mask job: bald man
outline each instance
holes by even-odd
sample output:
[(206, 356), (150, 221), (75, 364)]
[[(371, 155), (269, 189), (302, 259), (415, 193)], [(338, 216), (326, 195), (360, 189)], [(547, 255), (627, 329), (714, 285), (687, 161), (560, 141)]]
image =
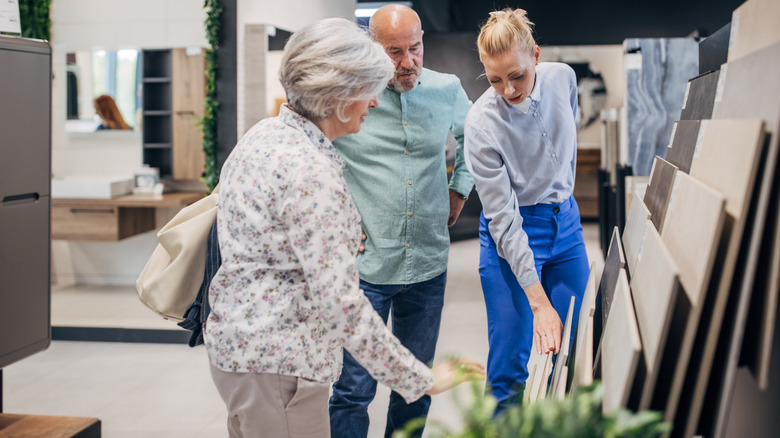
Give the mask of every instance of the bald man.
[[(337, 139), (333, 144), (346, 161), (344, 176), (360, 213), (365, 236), (364, 251), (357, 256), (361, 288), (385, 322), (392, 313), (392, 332), (423, 363), (432, 363), (439, 331), (445, 286), (449, 247), (448, 227), (455, 223), (473, 186), (473, 180), (464, 163), (463, 146), (465, 117), (471, 105), (457, 77), (423, 69), (423, 34), (419, 18), (411, 8), (398, 5), (388, 5), (378, 10), (369, 22), (371, 36), (382, 45), (395, 64), (395, 75), (378, 97), (379, 105), (366, 117), (359, 133)], [(335, 383), (330, 401), (331, 436), (336, 437), (366, 437), (369, 426), (367, 407), (376, 393), (376, 381), (345, 351), (343, 370), (339, 381)], [(389, 437), (409, 420), (426, 416), (430, 405), (429, 395), (407, 405), (397, 393), (391, 393), (385, 435)], [(448, 184), (445, 158), (448, 133), (452, 133), (458, 144), (453, 174)]]

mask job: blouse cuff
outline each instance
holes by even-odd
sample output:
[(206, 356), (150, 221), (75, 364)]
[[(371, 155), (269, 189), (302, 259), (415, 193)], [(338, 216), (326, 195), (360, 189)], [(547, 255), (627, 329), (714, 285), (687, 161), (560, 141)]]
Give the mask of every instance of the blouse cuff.
[(518, 283), (524, 290), (536, 283), (539, 282), (539, 278), (537, 274), (536, 270), (532, 270), (518, 278)]

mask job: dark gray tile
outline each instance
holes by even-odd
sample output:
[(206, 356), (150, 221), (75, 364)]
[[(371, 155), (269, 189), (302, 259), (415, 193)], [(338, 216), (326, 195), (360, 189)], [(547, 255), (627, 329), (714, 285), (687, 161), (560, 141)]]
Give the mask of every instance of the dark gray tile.
[(713, 109), (719, 74), (719, 70), (703, 74), (691, 79), (688, 83), (686, 91), (686, 96), (679, 120), (702, 120), (711, 118)]
[(667, 150), (665, 159), (670, 163), (678, 167), (678, 169), (686, 173), (689, 173), (695, 149), (698, 134), (701, 120), (680, 120), (675, 125), (674, 132), (669, 146)]
[(655, 157), (651, 175), (648, 186), (645, 193), (644, 202), (650, 212), (652, 221), (658, 231), (662, 231), (668, 205), (676, 173), (678, 169), (678, 167), (659, 157)]

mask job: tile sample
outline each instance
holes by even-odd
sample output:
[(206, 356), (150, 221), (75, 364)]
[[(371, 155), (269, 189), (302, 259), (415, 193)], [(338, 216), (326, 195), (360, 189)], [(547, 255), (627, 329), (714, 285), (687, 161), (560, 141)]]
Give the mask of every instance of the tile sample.
[(636, 370), (639, 363), (642, 348), (627, 278), (625, 273), (621, 271), (615, 292), (613, 311), (605, 327), (603, 345), (603, 386), (604, 390), (603, 403), (603, 412), (607, 413), (622, 407), (626, 407), (634, 387)]
[(686, 173), (689, 173), (698, 136), (699, 129), (701, 121), (697, 120), (681, 120), (676, 122), (672, 138), (667, 150), (665, 159), (672, 164), (678, 167), (678, 169)]
[(645, 204), (650, 212), (652, 222), (660, 233), (663, 229), (663, 225), (673, 185), (678, 168), (662, 158), (656, 156), (654, 160), (653, 166), (647, 188), (643, 199)]
[[(678, 268), (656, 229), (645, 219), (648, 224), (646, 237), (643, 242), (631, 281), (631, 288), (642, 345), (646, 375), (638, 409), (654, 409), (663, 411), (668, 398), (669, 386), (673, 379), (679, 351), (681, 337), (676, 335), (678, 330), (684, 328), (690, 308), (688, 302), (677, 302), (683, 299), (678, 274)], [(669, 336), (674, 331), (675, 335)]]
[(581, 386), (589, 385), (593, 379), (593, 362), (594, 358), (593, 349), (594, 338), (593, 337), (593, 321), (595, 313), (596, 284), (595, 273), (595, 265), (591, 263), (590, 271), (585, 291), (583, 295), (575, 338), (575, 344), (569, 364), (569, 377), (572, 383), (571, 388), (572, 391)]
[(727, 62), (729, 41), (731, 29), (731, 21), (708, 37), (699, 42), (699, 74), (705, 73), (709, 71), (718, 71), (721, 67), (721, 65)]
[(665, 421), (672, 421), (675, 415), (683, 421), (688, 417), (678, 415), (678, 405), (687, 373), (697, 333), (700, 327), (702, 310), (707, 300), (711, 277), (715, 277), (715, 285), (719, 277), (719, 272), (712, 272), (722, 237), (725, 212), (725, 199), (721, 194), (685, 173), (677, 172), (675, 179), (663, 229), (661, 233), (662, 239), (678, 267), (680, 281), (691, 308), (684, 330), (678, 335), (682, 337), (682, 345), (676, 366), (668, 400)]
[[(739, 118), (759, 118), (763, 120), (770, 137), (767, 141), (766, 157), (761, 159), (763, 163), (777, 163), (780, 137), (780, 96), (780, 82), (775, 79), (780, 76), (780, 43), (774, 43), (766, 47), (746, 55), (724, 65), (727, 75), (722, 70), (712, 119)], [(777, 170), (775, 166), (766, 165), (761, 179), (756, 208), (747, 219), (746, 227), (753, 225), (750, 240), (748, 259), (755, 255), (763, 241), (772, 238), (764, 235), (765, 224), (770, 228), (776, 224), (766, 224), (763, 219), (777, 214), (778, 204), (769, 202), (769, 197), (777, 184), (775, 176)], [(780, 266), (780, 251), (772, 251), (760, 258), (761, 264), (775, 267)], [(763, 293), (764, 288), (760, 285), (770, 283), (766, 271), (758, 270), (756, 274), (756, 285), (751, 285), (755, 293)], [(758, 378), (768, 372), (768, 368), (759, 366), (761, 362), (751, 362), (746, 363)], [(726, 375), (722, 384), (726, 389), (734, 385), (735, 375)], [(764, 295), (764, 304), (759, 306), (766, 309), (773, 298), (772, 294)], [(766, 334), (771, 333), (771, 327), (764, 325), (762, 330)], [(728, 398), (722, 398), (725, 403), (731, 402)], [(751, 263), (747, 261), (746, 266), (751, 267)], [(767, 352), (762, 357), (769, 357)], [(766, 320), (767, 324), (771, 324), (770, 320)]]
[(561, 344), (559, 352), (557, 356), (551, 385), (550, 396), (556, 398), (560, 393), (561, 386), (565, 389), (568, 375), (565, 371), (568, 365), (570, 355), (572, 324), (573, 315), (575, 306), (576, 298), (572, 295), (568, 309), (567, 314), (562, 333)]
[(625, 256), (617, 227), (614, 227), (602, 274), (597, 290), (595, 314), (594, 319), (594, 355), (598, 358), (598, 347), (603, 334), (603, 329), (606, 325), (607, 318), (610, 310), (619, 272), (625, 268)]
[(624, 162), (632, 166), (634, 175), (649, 176), (654, 156), (664, 154), (670, 138), (674, 122), (679, 120), (687, 81), (698, 74), (698, 45), (693, 38), (663, 38), (661, 39), (627, 39), (623, 42), (625, 74), (624, 105), (627, 123), (621, 123), (622, 137), (626, 139), (627, 157), (620, 157)]
[(636, 267), (637, 257), (646, 235), (648, 226), (655, 228), (652, 222), (647, 222), (650, 218), (651, 214), (641, 197), (635, 193), (634, 198), (628, 213), (626, 223), (622, 237), (622, 241), (625, 252), (627, 270), (631, 277), (633, 277), (633, 273)]
[(690, 80), (687, 85), (685, 97), (680, 117), (680, 120), (700, 120), (711, 119), (719, 75), (719, 71), (715, 71), (702, 74)]
[[(649, 176), (625, 176), (625, 209), (626, 209), (625, 213), (626, 217), (628, 216), (631, 204), (634, 199), (642, 200), (646, 191), (649, 179)], [(638, 194), (638, 197), (634, 198), (634, 193)]]
[(777, 24), (780, 16), (780, 2), (773, 0), (749, 0), (734, 10), (732, 15), (728, 57), (730, 62), (775, 43), (780, 42), (780, 28)]

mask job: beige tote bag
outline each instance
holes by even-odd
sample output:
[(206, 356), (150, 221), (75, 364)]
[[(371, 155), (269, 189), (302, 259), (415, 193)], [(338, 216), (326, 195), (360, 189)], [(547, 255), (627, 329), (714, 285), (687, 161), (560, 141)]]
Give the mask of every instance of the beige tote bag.
[(203, 280), (209, 230), (216, 219), (218, 196), (216, 187), (212, 193), (178, 212), (157, 234), (159, 243), (144, 267), (136, 283), (136, 287), (140, 300), (148, 307), (166, 319), (182, 321), (188, 309), (196, 299), (198, 291)]

